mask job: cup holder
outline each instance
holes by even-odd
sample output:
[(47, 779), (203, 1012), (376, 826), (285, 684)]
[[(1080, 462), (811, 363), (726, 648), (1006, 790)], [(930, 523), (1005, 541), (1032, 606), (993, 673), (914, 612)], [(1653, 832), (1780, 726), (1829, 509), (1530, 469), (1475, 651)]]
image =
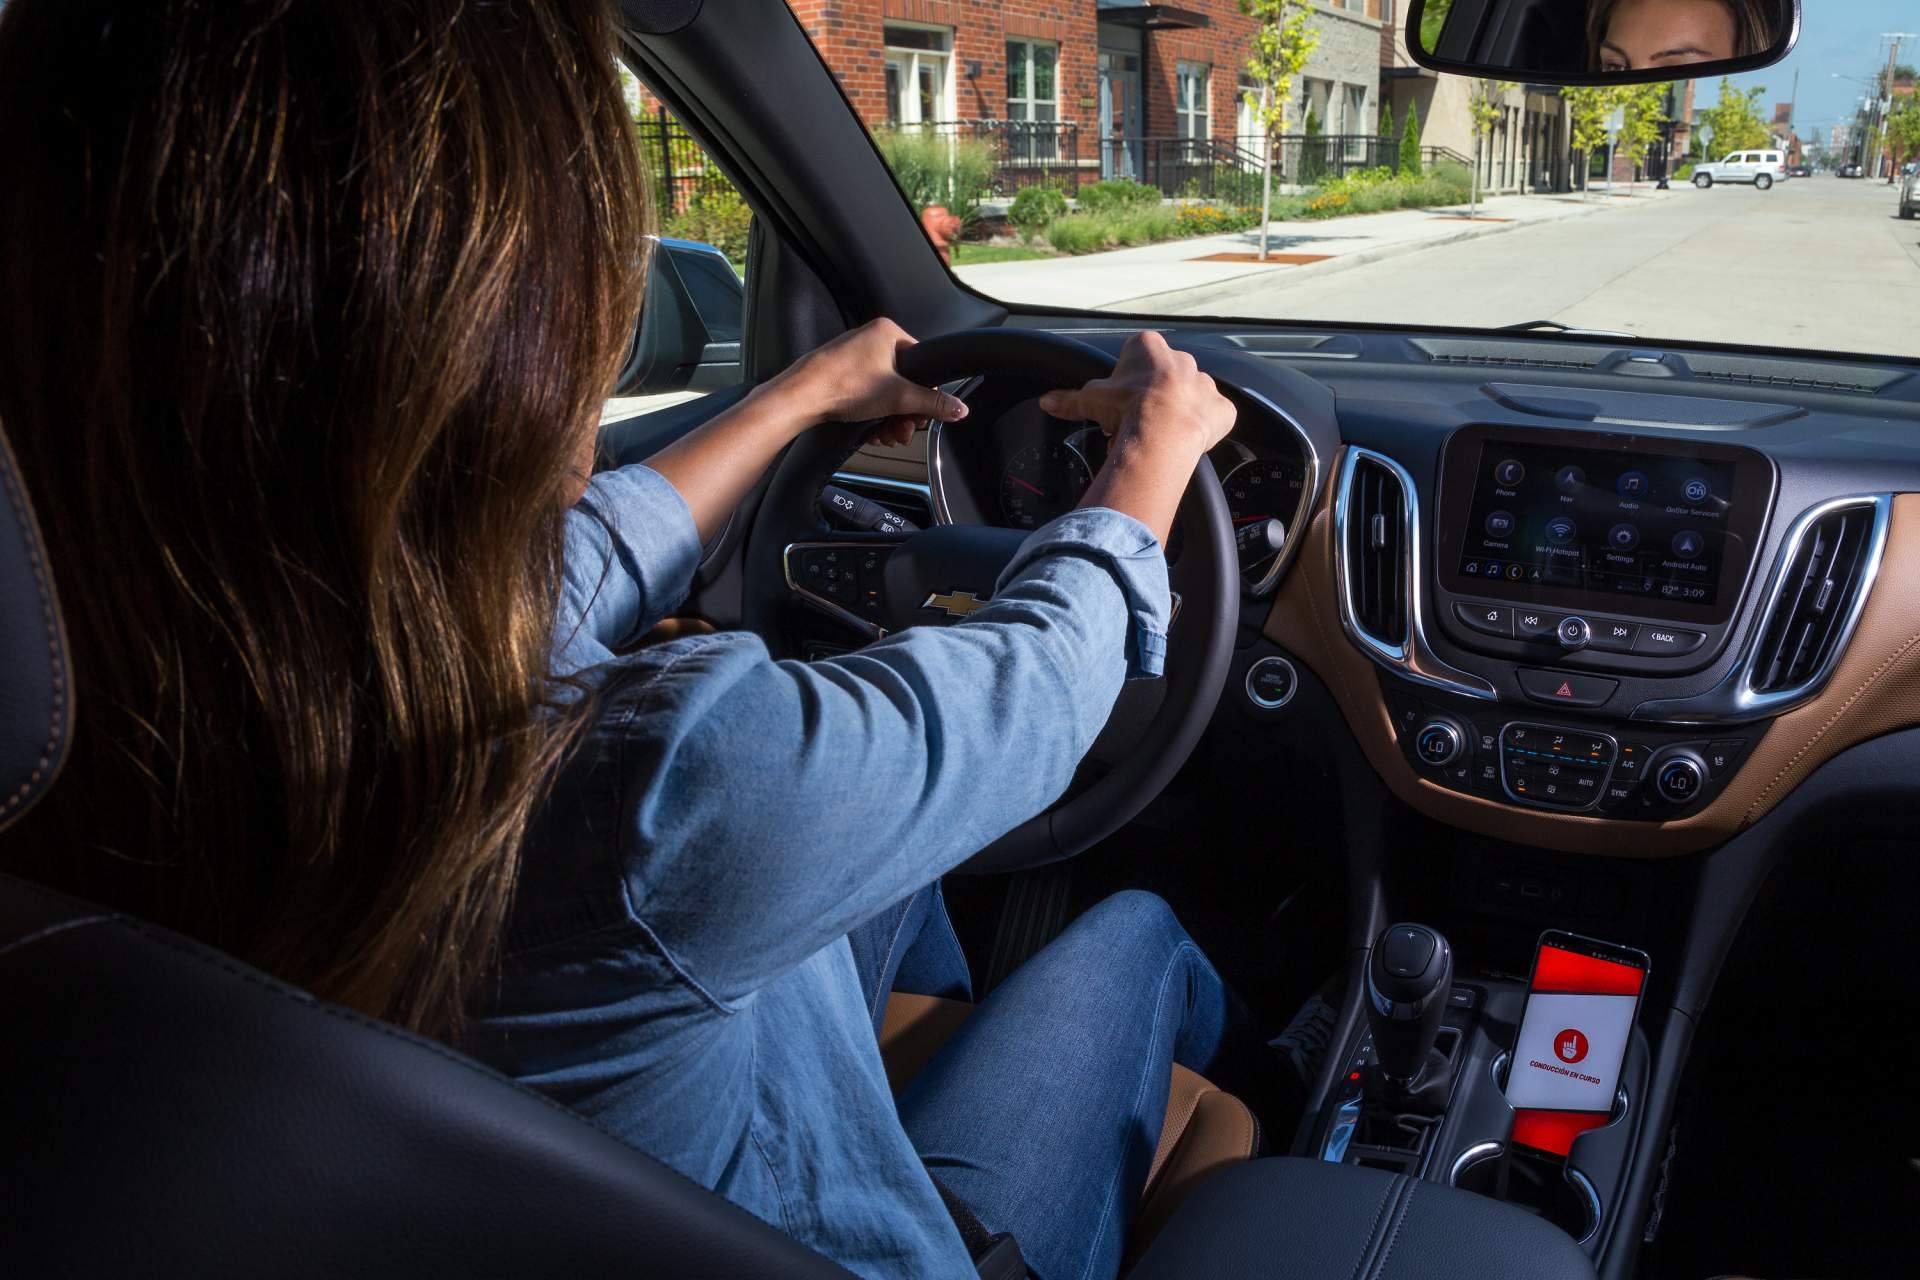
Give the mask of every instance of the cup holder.
[[(1588, 1241), (1599, 1228), (1602, 1211), (1599, 1195), (1590, 1180), (1579, 1170), (1545, 1156), (1499, 1142), (1488, 1142), (1469, 1148), (1456, 1159), (1449, 1173), (1449, 1182), (1457, 1188), (1511, 1203), (1551, 1222), (1581, 1243)], [(1491, 1064), (1494, 1085), (1503, 1093), (1509, 1055), (1503, 1053)], [(1628, 1101), (1624, 1089), (1617, 1094), (1609, 1125), (1619, 1122), (1626, 1112)]]

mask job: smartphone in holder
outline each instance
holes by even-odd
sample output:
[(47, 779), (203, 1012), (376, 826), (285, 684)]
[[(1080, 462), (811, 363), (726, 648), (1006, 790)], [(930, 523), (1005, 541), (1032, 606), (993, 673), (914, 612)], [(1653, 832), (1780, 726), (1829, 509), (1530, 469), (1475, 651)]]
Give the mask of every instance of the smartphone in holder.
[(1525, 1006), (1507, 1074), (1505, 1098), (1516, 1111), (1513, 1144), (1564, 1161), (1579, 1134), (1607, 1123), (1613, 1111), (1621, 1068), (1651, 961), (1644, 951), (1549, 929), (1539, 939)]

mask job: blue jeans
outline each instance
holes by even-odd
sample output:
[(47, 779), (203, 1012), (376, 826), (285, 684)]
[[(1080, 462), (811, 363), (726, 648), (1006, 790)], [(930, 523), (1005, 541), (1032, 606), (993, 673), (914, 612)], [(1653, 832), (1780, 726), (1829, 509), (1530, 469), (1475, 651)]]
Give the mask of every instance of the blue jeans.
[[(1132, 890), (1108, 898), (1086, 913), (992, 993), (897, 1100), (901, 1123), (930, 1171), (971, 1208), (991, 1232), (1012, 1231), (1034, 1275), (1043, 1280), (1085, 1280), (1115, 1276), (1158, 1141), (1174, 1062), (1204, 1073), (1240, 1028), (1219, 976), (1161, 898)], [(965, 989), (965, 965), (935, 886), (918, 892), (849, 935), (877, 1029), (889, 989), (949, 995)]]

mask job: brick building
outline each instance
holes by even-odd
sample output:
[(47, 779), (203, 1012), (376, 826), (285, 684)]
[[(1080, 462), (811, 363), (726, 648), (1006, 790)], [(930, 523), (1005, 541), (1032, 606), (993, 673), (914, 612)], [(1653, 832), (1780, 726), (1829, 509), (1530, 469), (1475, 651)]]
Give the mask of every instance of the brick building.
[[(1171, 188), (1180, 175), (1162, 170), (1196, 161), (1257, 163), (1261, 132), (1242, 98), (1245, 60), (1255, 26), (1233, 0), (1181, 0), (1181, 6), (1113, 0), (788, 0), (793, 10), (868, 127), (929, 128), (997, 139), (1011, 161), (1045, 161), (1051, 177), (1133, 177)], [(1325, 0), (1314, 5), (1321, 45), (1295, 86), (1292, 129), (1302, 129), (1307, 108), (1327, 135), (1372, 135), (1376, 132), (1379, 102), (1381, 27), (1392, 15), (1395, 0)], [(1335, 143), (1335, 163), (1361, 162), (1365, 143)]]

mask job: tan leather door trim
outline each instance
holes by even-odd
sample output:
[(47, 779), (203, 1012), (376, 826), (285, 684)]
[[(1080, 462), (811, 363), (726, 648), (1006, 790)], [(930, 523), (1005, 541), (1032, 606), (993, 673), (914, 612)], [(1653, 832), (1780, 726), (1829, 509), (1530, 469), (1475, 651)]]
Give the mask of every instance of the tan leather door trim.
[[(1429, 817), (1488, 836), (1558, 850), (1626, 856), (1669, 856), (1717, 846), (1760, 819), (1822, 764), (1850, 746), (1920, 722), (1920, 535), (1920, 494), (1899, 494), (1894, 499), (1884, 560), (1859, 625), (1830, 682), (1818, 697), (1776, 720), (1726, 787), (1705, 809), (1681, 820), (1657, 824), (1529, 810), (1447, 790), (1418, 775), (1399, 752), (1374, 664), (1348, 641), (1340, 626), (1331, 518), (1333, 485), (1329, 485), (1310, 522), (1298, 560), (1277, 593), (1263, 633), (1309, 666), (1328, 685), (1372, 767), (1398, 797)], [(1337, 458), (1328, 474), (1339, 474)]]

